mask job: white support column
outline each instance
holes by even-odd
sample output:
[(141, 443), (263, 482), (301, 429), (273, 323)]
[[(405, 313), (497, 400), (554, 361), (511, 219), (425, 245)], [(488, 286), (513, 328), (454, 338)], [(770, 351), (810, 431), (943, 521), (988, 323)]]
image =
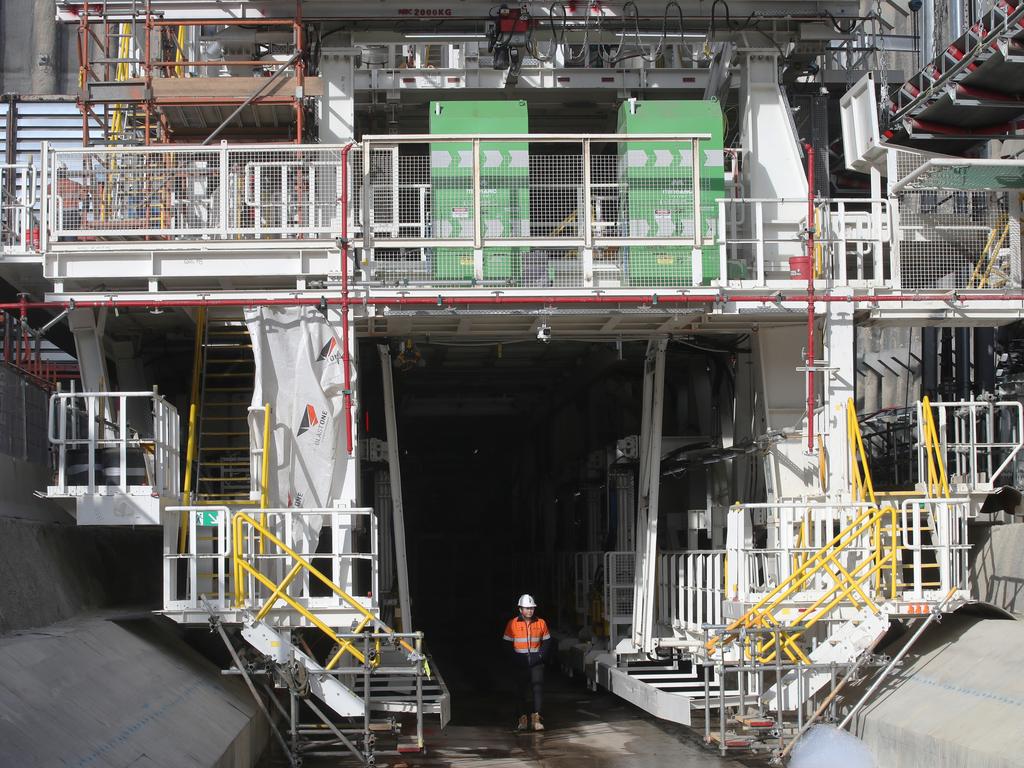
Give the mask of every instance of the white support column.
[(330, 144), (340, 144), (352, 140), (354, 136), (354, 114), (355, 82), (353, 58), (353, 49), (349, 47), (327, 47), (322, 50), (320, 58), (320, 72), (323, 85), (323, 95), (320, 99), (319, 120), (319, 135), (321, 143)]
[[(68, 312), (68, 324), (75, 340), (76, 354), (81, 374), (82, 391), (88, 392), (107, 391), (111, 387), (103, 341), (103, 332), (106, 310), (101, 310), (98, 316), (92, 309), (73, 309)], [(112, 403), (107, 399), (103, 399), (103, 422), (110, 425), (113, 421)]]
[(400, 632), (412, 632), (411, 605), (408, 572), (403, 503), (393, 381), (391, 356), (387, 345), (377, 345), (381, 362), (391, 495), (392, 527), (395, 552), (395, 559), (398, 583), (400, 620), (398, 628)]
[[(146, 379), (142, 358), (136, 351), (134, 342), (129, 341), (117, 341), (110, 344), (117, 374), (118, 385), (121, 391), (143, 391), (151, 388), (151, 384)], [(127, 401), (128, 420), (132, 427), (144, 434), (152, 434), (154, 423), (154, 416), (150, 403), (142, 398), (132, 398)]]
[(808, 189), (803, 157), (788, 101), (780, 85), (778, 53), (773, 50), (749, 50), (743, 53), (740, 104), (744, 184), (745, 195), (750, 198), (787, 198), (796, 202), (764, 203), (765, 251), (766, 271), (778, 279), (783, 273), (788, 279), (788, 258), (802, 255), (803, 244), (796, 240), (792, 244), (775, 242), (780, 239), (793, 239), (794, 225), (806, 218)]
[(81, 373), (82, 389), (87, 392), (106, 391), (110, 387), (106, 359), (102, 343), (103, 327), (102, 317), (98, 322), (95, 312), (90, 309), (71, 309), (68, 314), (68, 322), (75, 341), (76, 355)]
[(640, 461), (637, 511), (632, 640), (635, 650), (648, 652), (653, 650), (653, 625), (656, 578), (657, 539), (665, 365), (666, 339), (649, 341), (645, 360), (640, 443)]
[[(824, 444), (826, 457), (826, 495), (839, 501), (850, 499), (849, 457), (846, 429), (846, 412), (848, 400), (854, 397), (855, 373), (855, 348), (853, 303), (832, 301), (827, 304), (826, 319), (823, 336), (824, 357), (828, 369), (823, 377), (824, 406), (816, 423)], [(832, 292), (833, 296), (851, 295), (851, 289), (836, 289)]]
[[(351, 455), (346, 455), (344, 447), (339, 452), (340, 459), (338, 470), (341, 475), (336, 496), (340, 500), (343, 507), (358, 507), (358, 479), (360, 472), (360, 452), (358, 436), (359, 389), (358, 345), (354, 319), (350, 318), (348, 326), (350, 355), (352, 415), (349, 425), (353, 439), (353, 450)], [(336, 327), (339, 335), (342, 331), (340, 322), (340, 309), (337, 313), (333, 311), (328, 315), (332, 324), (337, 323)]]
[(799, 369), (805, 366), (804, 353), (807, 330), (803, 322), (769, 327), (761, 327), (757, 335), (757, 349), (761, 389), (760, 396), (764, 417), (765, 434), (773, 439), (765, 455), (765, 476), (767, 500), (774, 501), (816, 494), (816, 457), (806, 455), (806, 372)]

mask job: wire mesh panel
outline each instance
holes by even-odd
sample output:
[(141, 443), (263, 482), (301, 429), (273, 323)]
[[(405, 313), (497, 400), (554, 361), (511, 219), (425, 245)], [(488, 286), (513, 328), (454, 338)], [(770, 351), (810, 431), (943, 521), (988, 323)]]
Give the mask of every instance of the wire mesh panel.
[[(989, 189), (977, 184), (971, 190), (958, 188), (959, 174), (951, 173), (920, 176), (899, 191), (896, 197), (898, 221), (898, 275), (901, 287), (906, 289), (965, 288), (995, 289), (1021, 286), (1020, 190), (1010, 188), (1017, 182), (993, 177)], [(902, 182), (931, 160), (927, 155), (909, 151), (893, 151), (890, 163), (890, 183)]]
[(1021, 283), (1019, 221), (1011, 196), (1018, 193), (995, 191), (962, 191), (933, 189), (905, 191), (899, 195), (899, 272), (902, 288), (996, 288), (1019, 287)]
[(591, 607), (596, 590), (603, 590), (603, 552), (593, 551), (591, 552), (578, 552), (574, 554), (574, 604), (577, 613), (584, 624), (591, 613)]
[(619, 638), (625, 635), (623, 628), (632, 625), (635, 572), (635, 552), (608, 552), (604, 554), (605, 570), (605, 619), (608, 624), (611, 649), (615, 647)]
[(50, 230), (57, 239), (122, 239), (126, 238), (169, 239), (193, 238), (241, 239), (331, 237), (338, 235), (342, 200), (340, 148), (314, 146), (222, 147), (55, 150), (50, 153)]
[[(371, 141), (372, 166), (364, 171), (361, 160), (367, 144), (353, 154), (356, 235), (364, 252), (362, 279), (386, 285), (436, 287), (472, 286), (578, 288), (607, 284), (622, 286), (682, 286), (709, 282), (717, 266), (715, 202), (699, 195), (701, 173), (710, 179), (717, 172), (700, 164), (694, 151), (701, 139), (671, 137), (649, 149), (639, 140), (531, 136), (527, 142), (506, 137), (436, 136), (429, 139), (393, 137)], [(693, 250), (700, 241), (708, 250)]]

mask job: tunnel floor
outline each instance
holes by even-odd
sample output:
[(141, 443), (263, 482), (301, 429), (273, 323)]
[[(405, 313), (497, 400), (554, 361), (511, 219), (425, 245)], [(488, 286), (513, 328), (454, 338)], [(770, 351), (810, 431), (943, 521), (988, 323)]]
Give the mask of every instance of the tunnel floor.
[[(544, 733), (517, 733), (513, 728), (515, 717), (511, 678), (506, 673), (507, 660), (494, 650), (463, 638), (460, 644), (451, 639), (434, 649), (434, 658), (450, 690), (452, 699), (452, 720), (443, 732), (436, 726), (436, 719), (427, 718), (426, 727), (426, 755), (378, 755), (377, 766), (395, 768), (458, 768), (476, 766), (491, 768), (651, 768), (671, 765), (675, 768), (738, 768), (749, 765), (765, 765), (764, 761), (722, 759), (701, 744), (698, 732), (659, 720), (608, 692), (589, 692), (581, 680), (566, 678), (549, 668), (545, 688)], [(337, 760), (319, 760), (305, 759), (303, 768), (326, 768), (340, 765)], [(276, 768), (286, 765), (285, 761), (267, 760), (263, 768)]]

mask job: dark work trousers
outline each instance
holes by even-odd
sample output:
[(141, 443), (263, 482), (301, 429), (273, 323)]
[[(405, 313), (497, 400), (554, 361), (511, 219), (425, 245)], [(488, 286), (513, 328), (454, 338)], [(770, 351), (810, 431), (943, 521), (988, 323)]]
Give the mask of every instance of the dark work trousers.
[(541, 662), (531, 666), (521, 663), (516, 665), (516, 682), (519, 700), (519, 714), (541, 713), (543, 702), (544, 666)]

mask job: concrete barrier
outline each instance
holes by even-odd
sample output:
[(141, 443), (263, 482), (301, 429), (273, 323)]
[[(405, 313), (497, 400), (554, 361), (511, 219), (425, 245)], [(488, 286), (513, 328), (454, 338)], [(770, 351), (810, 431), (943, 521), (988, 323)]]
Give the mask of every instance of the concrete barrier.
[(118, 619), (82, 618), (0, 638), (0, 766), (65, 766), (69, 768), (98, 768), (102, 766), (133, 766), (247, 768), (255, 764), (267, 741), (267, 726), (241, 679), (222, 676), (217, 668), (182, 640), (176, 627), (162, 618), (145, 615)]

